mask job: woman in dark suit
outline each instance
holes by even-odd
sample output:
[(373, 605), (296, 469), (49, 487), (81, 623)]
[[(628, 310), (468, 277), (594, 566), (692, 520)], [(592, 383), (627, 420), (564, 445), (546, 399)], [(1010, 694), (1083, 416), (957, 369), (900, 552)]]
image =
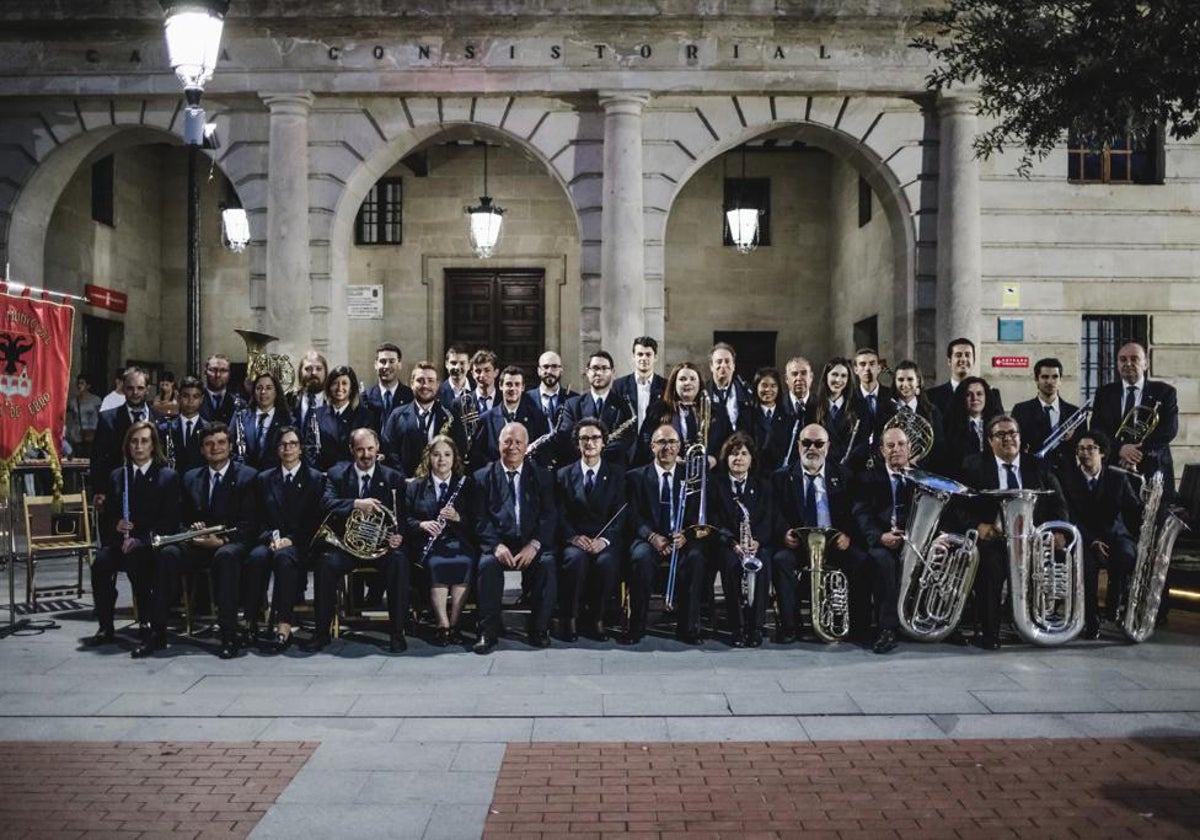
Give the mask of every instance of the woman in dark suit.
[[(656, 429), (665, 424), (673, 426), (680, 435), (683, 450), (700, 439), (699, 401), (705, 387), (703, 378), (695, 365), (690, 362), (683, 362), (675, 366), (669, 375), (663, 397), (648, 407), (640, 432), (641, 462), (649, 462), (650, 442)], [(710, 402), (710, 419), (706, 450), (709, 456), (710, 466), (715, 465), (721, 446), (733, 430), (723, 403)]]
[[(460, 644), (463, 640), (458, 627), (469, 584), (479, 553), (473, 529), (459, 513), (470, 509), (472, 485), (453, 440), (447, 436), (437, 434), (424, 450), (414, 480), (409, 482), (406, 493), (407, 526), (413, 550), (421, 552), (413, 559), (419, 561), (423, 553), (431, 588), (431, 604), (437, 623), (434, 644), (444, 647), (449, 643)], [(451, 604), (447, 613), (447, 596)]]
[(320, 453), (316, 463), (319, 469), (325, 473), (335, 464), (352, 460), (350, 445), (350, 433), (356, 428), (374, 428), (374, 413), (360, 402), (360, 387), (358, 378), (353, 368), (343, 365), (334, 368), (327, 377), (325, 390), (326, 402), (314, 412), (320, 435)]
[(754, 460), (755, 471), (766, 475), (783, 465), (797, 422), (803, 422), (787, 412), (778, 402), (781, 386), (781, 376), (775, 368), (761, 368), (756, 372), (753, 382), (755, 406), (746, 412), (748, 422), (746, 428), (753, 438), (759, 455)]
[(1001, 412), (986, 379), (972, 376), (961, 381), (955, 390), (944, 424), (946, 443), (945, 471), (948, 476), (961, 481), (963, 461), (966, 457), (983, 453), (988, 449), (984, 430), (989, 420)]
[[(830, 450), (827, 457), (829, 461), (839, 464), (854, 460), (858, 455), (858, 463), (866, 461), (870, 429), (859, 424), (850, 398), (859, 388), (852, 361), (844, 357), (833, 357), (825, 364), (817, 390), (815, 422), (825, 428), (830, 437)], [(855, 451), (846, 459), (849, 448)], [(796, 453), (792, 453), (789, 461), (795, 458)]]

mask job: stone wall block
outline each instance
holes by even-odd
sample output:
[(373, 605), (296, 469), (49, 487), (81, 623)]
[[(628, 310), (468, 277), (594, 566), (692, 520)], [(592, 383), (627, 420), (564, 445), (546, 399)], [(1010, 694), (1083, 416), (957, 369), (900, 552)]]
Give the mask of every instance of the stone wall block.
[(309, 202), (311, 208), (321, 210), (328, 213), (334, 213), (346, 186), (336, 179), (330, 176), (314, 172), (309, 174)]
[(676, 182), (682, 181), (689, 167), (695, 163), (675, 142), (654, 142), (644, 144), (643, 149), (645, 172), (650, 173), (660, 174)]
[(310, 171), (315, 174), (327, 175), (343, 182), (347, 181), (363, 162), (364, 156), (351, 145), (340, 141), (310, 141), (308, 148)]
[(776, 118), (778, 121), (796, 123), (805, 121), (808, 104), (808, 96), (777, 96), (774, 101)]
[[(669, 209), (678, 188), (677, 184), (661, 175), (648, 171), (643, 182), (644, 206), (648, 214), (665, 214)], [(648, 217), (646, 221), (648, 234), (652, 229), (661, 232), (664, 227), (665, 222), (661, 221), (655, 223)]]
[(740, 95), (736, 97), (738, 105), (746, 122), (750, 126), (767, 126), (773, 122), (771, 97), (767, 96)]
[(404, 104), (412, 118), (414, 125), (418, 127), (430, 125), (437, 125), (441, 122), (438, 107), (438, 101), (436, 97), (409, 97), (404, 99)]
[(444, 124), (457, 123), (471, 123), (472, 97), (466, 96), (449, 96), (441, 98), (441, 106), (442, 116), (441, 120)]
[(550, 111), (546, 108), (547, 103), (543, 100), (533, 100), (532, 102), (518, 101), (509, 112), (501, 127), (505, 130), (522, 139), (529, 138), (536, 128), (540, 132), (538, 124), (549, 117)]
[(474, 105), (474, 118), (475, 122), (498, 127), (503, 119), (511, 101), (511, 97), (505, 96), (481, 96), (476, 98)]
[(588, 208), (595, 208), (599, 209), (602, 205), (603, 191), (603, 180), (599, 173), (578, 176), (575, 181), (569, 185), (568, 192), (575, 207), (581, 211)]
[(832, 127), (837, 120), (838, 114), (843, 106), (844, 98), (839, 96), (813, 96), (808, 113), (809, 121), (821, 125)]

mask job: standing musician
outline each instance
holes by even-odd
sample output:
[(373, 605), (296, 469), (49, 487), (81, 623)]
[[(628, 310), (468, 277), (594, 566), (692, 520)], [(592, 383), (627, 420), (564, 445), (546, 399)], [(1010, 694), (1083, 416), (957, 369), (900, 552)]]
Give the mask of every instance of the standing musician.
[(561, 357), (553, 351), (545, 351), (539, 358), (537, 368), (539, 383), (537, 387), (527, 390), (524, 395), (540, 409), (545, 419), (545, 428), (554, 428), (561, 410), (569, 398), (576, 394), (560, 384), (563, 369)]
[(1085, 616), (1084, 639), (1099, 638), (1098, 582), (1099, 568), (1106, 568), (1108, 577), (1105, 617), (1115, 621), (1130, 576), (1134, 568), (1137, 548), (1134, 535), (1140, 527), (1141, 504), (1125, 474), (1105, 466), (1111, 445), (1107, 435), (1099, 431), (1085, 431), (1078, 434), (1074, 449), (1078, 464), (1064, 467), (1059, 475), (1071, 521), (1079, 529), (1084, 547)]
[[(755, 441), (745, 432), (735, 432), (723, 444), (720, 454), (720, 465), (711, 478), (708, 498), (709, 522), (715, 529), (715, 539), (699, 541), (708, 546), (721, 573), (730, 643), (734, 647), (760, 647), (771, 578), (771, 538), (775, 520), (769, 481), (762, 470), (753, 470), (756, 453)], [(745, 567), (747, 561), (759, 564), (754, 573), (753, 600), (747, 603), (743, 595), (748, 573)]]
[[(1056, 358), (1038, 359), (1034, 366), (1037, 394), (1034, 398), (1015, 404), (1011, 413), (1022, 431), (1026, 451), (1037, 453), (1053, 431), (1078, 410), (1078, 406), (1073, 405), (1060, 398), (1059, 391), (1062, 373), (1062, 363)], [(1061, 445), (1049, 457), (1052, 468), (1072, 463), (1069, 446)], [(1068, 437), (1064, 443), (1070, 443), (1073, 435)]]
[(377, 524), (381, 538), (374, 549), (384, 551), (378, 558), (355, 556), (344, 548), (329, 544), (320, 549), (316, 561), (315, 611), (316, 623), (313, 638), (303, 647), (307, 651), (318, 651), (330, 645), (338, 579), (361, 565), (376, 568), (384, 580), (390, 620), (389, 652), (398, 653), (408, 649), (404, 631), (409, 608), (409, 562), (401, 550), (402, 536), (397, 529), (404, 514), (405, 488), (403, 476), (378, 460), (380, 439), (371, 427), (360, 427), (350, 432), (353, 462), (336, 464), (330, 471), (325, 484), (322, 509), (335, 531), (343, 536), (360, 516)]
[(928, 422), (932, 431), (932, 448), (921, 460), (920, 468), (940, 473), (944, 471), (945, 455), (945, 434), (942, 411), (930, 402), (923, 390), (923, 378), (919, 367), (915, 361), (905, 359), (899, 362), (894, 369), (894, 388), (896, 395), (896, 412), (908, 409)]
[[(972, 375), (976, 360), (976, 346), (969, 338), (957, 337), (948, 342), (946, 353), (946, 361), (949, 372), (949, 378), (947, 382), (928, 388), (928, 398), (945, 416), (950, 408), (952, 397), (963, 380)], [(988, 400), (996, 405), (998, 411), (1003, 412), (1004, 408), (998, 389), (991, 389)]]
[[(208, 535), (162, 547), (156, 556), (150, 639), (132, 652), (135, 659), (149, 656), (166, 646), (166, 626), (170, 599), (180, 575), (211, 568), (214, 576), (220, 633), (219, 658), (228, 659), (237, 656), (241, 643), (237, 633), (239, 601), (243, 603), (252, 629), (257, 623), (257, 611), (263, 584), (247, 566), (250, 548), (256, 534), (257, 503), (254, 492), (254, 469), (231, 461), (231, 444), (228, 426), (213, 420), (199, 434), (205, 465), (184, 474), (181, 519), (191, 531), (217, 525), (235, 529), (232, 533)], [(248, 580), (243, 583), (244, 571)]]
[[(623, 644), (637, 644), (645, 635), (651, 594), (659, 564), (670, 560), (673, 550), (678, 552), (675, 594), (677, 624), (675, 637), (688, 644), (700, 644), (699, 611), (705, 564), (704, 552), (697, 539), (689, 539), (685, 531), (688, 522), (695, 523), (699, 509), (698, 497), (693, 501), (684, 489), (685, 467), (680, 457), (682, 435), (670, 422), (655, 427), (650, 440), (653, 463), (627, 472), (627, 495), (634, 538), (630, 550), (629, 600), (630, 612), (628, 633), (619, 641)], [(679, 505), (687, 505), (684, 515), (680, 515)], [(685, 528), (675, 529), (681, 521)]]
[(457, 345), (452, 345), (446, 350), (445, 357), (446, 378), (441, 383), (438, 390), (438, 400), (447, 409), (452, 410), (456, 407), (463, 393), (470, 392), (474, 387), (468, 374), (468, 369), (470, 365), (470, 356), (465, 349)]
[(630, 463), (637, 440), (637, 429), (626, 428), (619, 440), (609, 440), (609, 432), (626, 425), (636, 411), (636, 404), (617, 392), (613, 386), (614, 362), (608, 351), (598, 350), (590, 356), (585, 374), (590, 384), (589, 392), (569, 397), (564, 409), (566, 415), (561, 436), (570, 440), (571, 431), (582, 420), (587, 418), (600, 420), (606, 426), (605, 443), (602, 454), (605, 462), (624, 467)]
[[(640, 432), (640, 439), (644, 450), (652, 452), (651, 443), (652, 436), (660, 425), (669, 424), (676, 429), (684, 447), (700, 441), (703, 432), (701, 418), (697, 412), (699, 406), (698, 399), (704, 385), (699, 372), (695, 365), (689, 362), (682, 362), (673, 368), (668, 378), (665, 392), (662, 399), (650, 406)], [(725, 439), (732, 431), (722, 403), (710, 402), (710, 423), (707, 433), (706, 448), (709, 454), (710, 467), (716, 465), (716, 457)]]
[[(301, 427), (302, 440), (319, 470), (327, 473), (334, 465), (352, 460), (350, 434), (354, 429), (373, 426), (376, 417), (367, 406), (361, 402), (359, 393), (360, 383), (352, 367), (342, 365), (334, 368), (327, 377), (323, 404), (310, 414), (309, 427)], [(315, 426), (315, 439), (320, 443), (313, 449), (313, 426)]]
[(366, 390), (362, 397), (363, 404), (374, 414), (373, 428), (377, 431), (381, 429), (392, 411), (409, 402), (413, 399), (412, 391), (401, 382), (402, 366), (402, 353), (399, 346), (391, 342), (383, 342), (376, 347), (375, 368), (378, 382)]
[(414, 400), (392, 413), (382, 431), (381, 438), (382, 449), (392, 467), (401, 470), (406, 476), (414, 475), (428, 445), (440, 434), (449, 434), (455, 442), (457, 451), (463, 451), (467, 442), (461, 424), (454, 421), (452, 411), (437, 400), (438, 386), (437, 371), (432, 362), (421, 360), (414, 365), (411, 380)]
[[(617, 379), (613, 385), (613, 389), (622, 399), (626, 400), (636, 408), (638, 418), (637, 424), (639, 431), (645, 422), (646, 414), (650, 406), (662, 399), (666, 386), (666, 379), (654, 371), (657, 358), (658, 342), (652, 336), (642, 336), (634, 339), (632, 350), (633, 372)], [(650, 454), (644, 453), (648, 462)]]
[(945, 475), (958, 480), (962, 478), (964, 459), (989, 451), (985, 431), (988, 421), (1001, 412), (991, 396), (993, 392), (985, 379), (972, 376), (963, 380), (954, 393), (949, 412), (945, 420), (946, 444)]
[(298, 595), (304, 591), (309, 568), (309, 551), (320, 521), (325, 478), (321, 472), (303, 463), (301, 454), (302, 446), (298, 429), (292, 425), (280, 428), (277, 446), (280, 465), (255, 476), (255, 494), (258, 504), (258, 533), (256, 542), (249, 555), (255, 578), (265, 582), (274, 570), (273, 606), (276, 622), (273, 648), (276, 653), (284, 652), (293, 643), (294, 610)]
[(528, 629), (528, 644), (541, 649), (550, 645), (548, 630), (556, 592), (556, 570), (553, 543), (557, 522), (553, 476), (525, 459), (529, 438), (525, 426), (517, 421), (504, 424), (498, 436), (500, 459), (474, 472), (473, 479), (477, 487), (475, 521), (481, 552), (477, 586), (480, 616), (480, 633), (473, 650), (478, 654), (488, 654), (495, 648), (501, 627), (501, 612), (505, 570), (521, 570), (529, 585), (533, 603)]
[(301, 360), (300, 390), (289, 397), (290, 412), (301, 436), (303, 457), (308, 466), (322, 469), (319, 463), (319, 447), (317, 443), (319, 432), (314, 421), (316, 409), (326, 402), (325, 392), (328, 378), (328, 363), (323, 355), (314, 350), (309, 350)]
[(798, 457), (790, 468), (776, 472), (772, 477), (774, 504), (778, 514), (772, 544), (776, 549), (772, 557), (772, 577), (778, 602), (779, 618), (775, 641), (781, 644), (791, 643), (799, 637), (800, 616), (802, 560), (807, 554), (807, 541), (803, 532), (796, 529), (821, 528), (835, 532), (826, 536), (825, 562), (833, 561), (846, 575), (850, 592), (850, 627), (857, 636), (865, 639), (870, 625), (869, 590), (871, 577), (866, 554), (851, 541), (856, 526), (852, 511), (852, 477), (845, 469), (830, 459), (830, 435), (824, 427), (814, 423), (802, 428), (797, 441)]
[[(967, 458), (963, 466), (964, 483), (978, 490), (1013, 489), (1040, 489), (1053, 491), (1038, 497), (1034, 511), (1035, 525), (1046, 521), (1066, 519), (1066, 509), (1060, 484), (1042, 461), (1034, 456), (1022, 453), (1020, 428), (1011, 415), (1002, 413), (992, 418), (985, 427), (990, 452)], [(974, 588), (981, 627), (976, 643), (984, 649), (995, 650), (1000, 647), (999, 632), (1002, 608), (1002, 591), (1009, 564), (1006, 541), (1010, 536), (998, 530), (999, 502), (993, 497), (982, 494), (966, 501), (968, 527), (977, 529), (980, 558)], [(1061, 550), (1066, 542), (1061, 532), (1055, 534), (1056, 548)]]
[[(1148, 379), (1148, 359), (1145, 347), (1140, 342), (1132, 341), (1119, 348), (1117, 361), (1119, 380), (1102, 386), (1096, 392), (1090, 428), (1105, 432), (1113, 442), (1113, 458), (1120, 466), (1148, 477), (1161, 470), (1164, 477), (1164, 505), (1168, 505), (1175, 491), (1173, 462), (1170, 445), (1178, 433), (1178, 410), (1176, 389), (1167, 383)], [(1157, 414), (1157, 425), (1142, 441), (1134, 440), (1128, 423), (1124, 434), (1120, 433), (1124, 419), (1137, 417), (1135, 408), (1145, 420)]]
[(501, 400), (485, 415), (481, 415), (479, 432), (469, 458), (471, 464), (486, 464), (500, 457), (499, 438), (502, 428), (511, 423), (518, 423), (526, 428), (529, 440), (534, 440), (549, 430), (544, 416), (533, 400), (525, 394), (523, 370), (519, 367), (510, 365), (501, 372)]
[(147, 374), (139, 368), (129, 367), (123, 373), (122, 384), (125, 400), (123, 405), (100, 412), (91, 454), (89, 482), (94, 489), (96, 507), (102, 507), (105, 500), (103, 489), (107, 487), (110, 475), (123, 461), (123, 443), (126, 431), (136, 422), (155, 420), (147, 402)]
[(797, 434), (803, 424), (780, 405), (781, 379), (779, 372), (773, 368), (761, 368), (756, 372), (753, 382), (753, 387), (756, 398), (754, 406), (745, 412), (745, 431), (749, 433), (755, 442), (754, 467), (757, 472), (767, 475), (785, 464), (793, 434)]
[(877, 351), (871, 348), (862, 348), (857, 351), (854, 358), (856, 374), (858, 378), (859, 388), (852, 396), (852, 407), (855, 414), (862, 422), (862, 430), (860, 434), (865, 436), (871, 450), (877, 450), (884, 425), (895, 411), (894, 403), (895, 395), (893, 391), (880, 383), (881, 365)]
[(206, 360), (205, 375), (205, 398), (201, 406), (201, 416), (208, 421), (218, 421), (227, 426), (231, 425), (235, 413), (244, 403), (242, 398), (229, 389), (231, 369), (229, 358), (222, 354), (213, 354)]
[(560, 639), (569, 643), (578, 640), (577, 619), (583, 613), (586, 617), (586, 634), (599, 641), (609, 640), (603, 618), (606, 605), (615, 594), (622, 561), (627, 506), (624, 469), (602, 457), (608, 432), (604, 422), (593, 417), (583, 417), (574, 426), (572, 432), (581, 459), (557, 470), (556, 489), (559, 502), (559, 529), (563, 542), (559, 580)]
[(729, 421), (731, 431), (744, 429), (743, 413), (751, 407), (752, 397), (744, 382), (736, 372), (736, 352), (730, 344), (719, 341), (710, 352), (710, 370), (712, 377), (708, 387), (709, 395), (714, 405), (719, 404), (724, 407), (724, 412)]
[(187, 376), (182, 379), (178, 391), (179, 414), (159, 425), (159, 433), (165, 450), (169, 453), (168, 462), (173, 458), (173, 469), (181, 476), (204, 463), (199, 443), (199, 432), (207, 423), (199, 414), (203, 399), (203, 385), (197, 377)]
[[(460, 629), (461, 613), (479, 556), (476, 534), (471, 524), (461, 513), (472, 510), (475, 490), (453, 438), (437, 434), (425, 448), (415, 472), (415, 479), (409, 482), (406, 491), (407, 528), (409, 535), (410, 558), (418, 551), (417, 562), (424, 561), (430, 581), (432, 609), (436, 620), (434, 644), (440, 647), (464, 642)], [(447, 595), (451, 605), (447, 613)]]
[(811, 363), (803, 356), (794, 356), (787, 361), (785, 368), (788, 392), (788, 398), (782, 402), (795, 421), (799, 420), (800, 428), (814, 421), (816, 405), (812, 395), (813, 372)]
[(873, 570), (873, 591), (879, 629), (872, 646), (873, 652), (882, 655), (897, 648), (899, 578), (902, 566), (901, 557), (913, 495), (912, 485), (903, 474), (909, 467), (909, 441), (903, 429), (891, 428), (882, 433), (879, 448), (883, 460), (862, 474), (855, 492), (856, 500), (853, 506), (853, 514), (867, 547), (867, 551)]
[(475, 383), (473, 393), (481, 418), (499, 403), (496, 391), (496, 380), (499, 370), (498, 359), (495, 353), (487, 349), (481, 349), (476, 351), (471, 360), (472, 377)]
[(115, 641), (114, 614), (117, 595), (116, 580), (118, 571), (125, 571), (132, 584), (137, 614), (143, 622), (151, 615), (154, 557), (150, 541), (154, 533), (174, 534), (179, 528), (180, 483), (177, 473), (164, 465), (165, 459), (152, 423), (142, 420), (126, 428), (122, 448), (126, 465), (114, 468), (102, 489), (109, 502), (102, 510), (99, 534), (102, 545), (91, 567), (91, 575), (98, 632), (87, 641), (92, 645), (110, 644)]
[[(277, 450), (279, 430), (293, 421), (282, 398), (282, 389), (274, 374), (263, 372), (254, 377), (253, 384), (254, 390), (253, 405), (237, 414), (234, 419), (238, 426), (234, 429), (235, 445), (245, 449), (244, 462), (256, 470), (265, 470), (278, 465), (278, 455)], [(242, 452), (235, 452), (235, 458), (239, 458)]]
[[(853, 461), (859, 463), (865, 462), (870, 430), (860, 423), (853, 407), (852, 395), (859, 391), (852, 361), (845, 357), (833, 357), (824, 365), (816, 397), (816, 410), (811, 422), (821, 425), (829, 435), (829, 448), (826, 458), (837, 464)], [(855, 453), (848, 454), (853, 447)]]

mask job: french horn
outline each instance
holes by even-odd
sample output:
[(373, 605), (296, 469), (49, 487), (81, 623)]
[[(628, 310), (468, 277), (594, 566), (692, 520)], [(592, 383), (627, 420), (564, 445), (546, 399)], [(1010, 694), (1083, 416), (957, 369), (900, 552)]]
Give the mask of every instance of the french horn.
[(909, 443), (910, 455), (910, 463), (917, 463), (930, 453), (934, 444), (934, 432), (930, 422), (900, 401), (896, 401), (896, 413), (884, 424), (883, 431), (897, 427), (904, 431)]
[(313, 539), (313, 543), (322, 541), (361, 560), (374, 560), (380, 558), (389, 551), (388, 538), (394, 531), (397, 525), (397, 519), (394, 513), (385, 506), (379, 505), (371, 511), (352, 510), (346, 521), (340, 538), (329, 524), (329, 518), (320, 526)]

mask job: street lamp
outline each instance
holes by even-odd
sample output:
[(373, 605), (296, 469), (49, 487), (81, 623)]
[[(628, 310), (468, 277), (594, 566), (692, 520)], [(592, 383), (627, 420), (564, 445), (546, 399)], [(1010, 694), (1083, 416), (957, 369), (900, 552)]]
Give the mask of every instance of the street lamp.
[(503, 209), (492, 204), (492, 199), (488, 194), (488, 147), (485, 141), (484, 148), (484, 167), (483, 194), (480, 198), (480, 205), (473, 207), (467, 207), (465, 211), (469, 220), (469, 238), (476, 256), (482, 259), (490, 257), (494, 253), (501, 232)]
[(196, 177), (199, 150), (206, 145), (206, 139), (215, 147), (215, 135), (205, 124), (205, 113), (200, 103), (204, 85), (212, 76), (219, 56), (224, 17), (229, 7), (229, 0), (160, 0), (164, 15), (164, 29), (170, 63), (184, 89), (185, 100), (183, 138), (188, 150), (187, 195), (187, 312), (186, 320), (187, 370), (194, 375), (200, 373), (201, 337), (199, 236), (198, 222), (200, 197)]

